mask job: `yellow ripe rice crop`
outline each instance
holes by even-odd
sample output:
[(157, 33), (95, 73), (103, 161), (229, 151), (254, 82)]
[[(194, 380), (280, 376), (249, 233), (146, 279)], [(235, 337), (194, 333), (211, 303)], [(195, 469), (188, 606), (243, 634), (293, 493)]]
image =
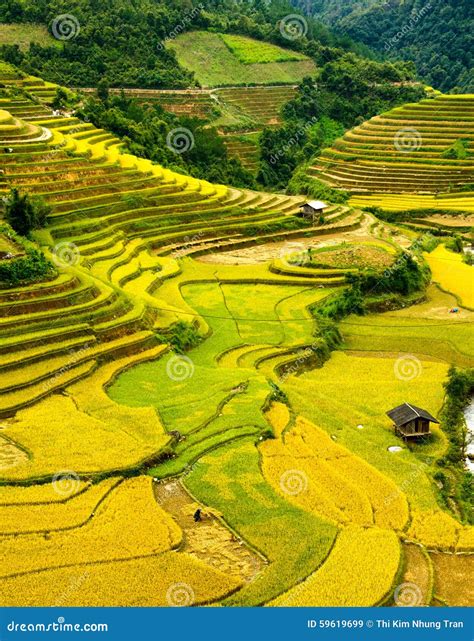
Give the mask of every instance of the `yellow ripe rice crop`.
[(281, 494), (300, 507), (341, 523), (348, 523), (353, 522), (363, 525), (369, 525), (373, 523), (370, 503), (356, 485), (347, 482), (325, 462), (314, 457), (308, 457), (294, 458), (283, 450), (280, 456), (274, 454), (263, 460), (263, 472), (268, 479)]
[[(5, 430), (6, 436), (34, 455), (19, 466), (5, 471), (9, 478), (31, 478), (55, 473), (59, 470), (73, 470), (80, 474), (101, 470), (119, 469), (134, 465), (160, 450), (169, 441), (153, 409), (149, 408), (143, 411), (117, 406), (111, 401), (101, 403), (102, 393), (89, 378), (83, 388), (77, 388), (77, 399), (60, 395), (53, 395), (17, 413), (17, 420)], [(84, 396), (79, 393), (82, 389)]]
[(157, 556), (76, 567), (57, 568), (41, 572), (1, 580), (2, 602), (3, 606), (79, 606), (83, 607), (130, 606), (169, 606), (206, 604), (223, 598), (241, 586), (235, 577), (220, 572), (186, 553), (166, 552)]
[(69, 500), (76, 496), (88, 488), (88, 482), (78, 480), (74, 483), (74, 487), (68, 492), (67, 497), (57, 491), (52, 483), (39, 485), (21, 486), (0, 486), (0, 507), (11, 505), (19, 505), (28, 504), (33, 505), (65, 502), (65, 499)]
[(459, 551), (464, 551), (468, 550), (472, 552), (474, 549), (474, 526), (466, 526), (460, 532), (456, 548)]
[(431, 209), (460, 211), (474, 211), (474, 204), (473, 199), (459, 194), (451, 197), (436, 197), (432, 195), (419, 195), (418, 194), (388, 194), (362, 195), (352, 196), (349, 203), (352, 207), (371, 207), (376, 206), (388, 211), (403, 211), (409, 209)]
[(454, 549), (458, 540), (458, 537), (462, 526), (458, 523), (448, 514), (440, 510), (415, 512), (408, 532), (409, 537), (418, 541), (429, 548)]
[(280, 437), (290, 421), (290, 413), (288, 408), (285, 404), (278, 402), (273, 402), (270, 407), (266, 414), (267, 419), (273, 428), (276, 437)]
[(378, 527), (399, 530), (404, 528), (408, 519), (408, 504), (405, 496), (390, 479), (358, 457), (353, 456), (349, 457), (340, 457), (332, 461), (334, 466), (344, 477), (357, 479), (358, 486), (365, 492), (373, 510), (374, 522)]
[(366, 607), (375, 605), (384, 600), (388, 595), (400, 564), (401, 550), (397, 535), (393, 532), (374, 528), (366, 529), (356, 526), (348, 526), (340, 534), (326, 562), (314, 573), (303, 582), (275, 600), (269, 605), (280, 606), (357, 607)]
[[(421, 358), (419, 363), (414, 359), (417, 376), (404, 380), (396, 376), (399, 358), (404, 362), (404, 354), (417, 354), (411, 350), (404, 353), (386, 353), (381, 345), (380, 353), (374, 356), (373, 352), (355, 354), (335, 351), (322, 368), (308, 372), (299, 377), (288, 377), (284, 389), (295, 412), (306, 417), (326, 432), (326, 440), (321, 439), (319, 449), (324, 448), (331, 436), (337, 439), (337, 443), (342, 445), (380, 472), (385, 480), (391, 479), (401, 491), (409, 495), (411, 505), (423, 509), (432, 509), (437, 506), (436, 491), (429, 474), (428, 466), (407, 448), (397, 454), (388, 450), (389, 446), (399, 444), (385, 411), (399, 404), (408, 398), (412, 403), (425, 408), (436, 417), (442, 405), (444, 392), (443, 385), (448, 369), (447, 364)], [(377, 342), (378, 320), (383, 314), (370, 316), (370, 327), (363, 326), (367, 337), (367, 348), (371, 350), (371, 342)], [(350, 339), (358, 320), (351, 316), (350, 325), (341, 324), (346, 340)], [(387, 487), (387, 507), (397, 519), (393, 504), (395, 494)], [(397, 343), (396, 330), (390, 329), (395, 348)], [(391, 316), (385, 323), (397, 324)], [(411, 349), (416, 350), (416, 334)], [(317, 438), (312, 448), (318, 452)], [(394, 523), (393, 527), (400, 530), (399, 523)], [(436, 434), (434, 445), (439, 442)], [(369, 324), (367, 318), (360, 321)], [(336, 448), (334, 441), (329, 447)], [(451, 326), (450, 333), (457, 328)]]
[(462, 304), (470, 309), (474, 309), (474, 268), (464, 263), (460, 254), (448, 251), (444, 246), (439, 246), (433, 251), (425, 256), (432, 271), (433, 281), (439, 284), (441, 288), (455, 294)]
[[(85, 523), (98, 504), (104, 497), (118, 482), (116, 478), (111, 478), (89, 488), (85, 485), (72, 479), (72, 485), (83, 487), (83, 492), (69, 496), (56, 492), (54, 482), (45, 486), (33, 486), (24, 490), (33, 490), (27, 493), (27, 497), (31, 502), (35, 497), (44, 499), (50, 492), (56, 495), (51, 502), (29, 503), (24, 502), (20, 505), (0, 505), (0, 535), (14, 533), (21, 533), (47, 531), (78, 527)], [(20, 496), (16, 487), (9, 498), (13, 501), (16, 496)], [(42, 488), (48, 489), (48, 494)], [(4, 493), (7, 499), (8, 494)]]
[(306, 509), (342, 524), (355, 523), (359, 525), (373, 525), (402, 530), (408, 519), (408, 507), (406, 499), (393, 482), (347, 449), (333, 442), (328, 434), (303, 418), (298, 416), (295, 427), (276, 440), (268, 440), (260, 446), (263, 472), (271, 484), (289, 500)]
[(151, 477), (137, 477), (124, 481), (113, 490), (97, 508), (86, 525), (70, 530), (50, 533), (47, 537), (43, 535), (27, 534), (16, 537), (3, 537), (0, 541), (0, 572), (2, 576), (48, 568), (153, 555), (174, 548), (181, 542), (182, 532), (172, 518), (158, 506), (154, 498)]

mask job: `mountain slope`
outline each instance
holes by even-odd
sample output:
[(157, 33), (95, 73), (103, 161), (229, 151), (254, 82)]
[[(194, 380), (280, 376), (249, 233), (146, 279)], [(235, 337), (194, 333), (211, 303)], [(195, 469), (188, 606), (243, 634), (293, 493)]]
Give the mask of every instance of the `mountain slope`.
[(415, 61), (420, 76), (430, 84), (443, 91), (454, 89), (459, 92), (468, 93), (474, 91), (474, 38), (473, 34), (474, 6), (470, 0), (391, 0), (384, 2), (380, 0), (346, 0), (343, 4), (338, 0), (292, 0), (294, 6), (319, 18), (338, 33), (343, 33), (392, 58), (401, 58)]

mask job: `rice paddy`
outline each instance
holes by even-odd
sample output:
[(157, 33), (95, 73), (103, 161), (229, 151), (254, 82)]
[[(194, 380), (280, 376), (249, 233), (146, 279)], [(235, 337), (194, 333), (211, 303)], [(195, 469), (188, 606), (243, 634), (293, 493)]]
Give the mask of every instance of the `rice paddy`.
[[(412, 236), (353, 207), (330, 205), (323, 224), (314, 226), (296, 216), (303, 198), (213, 185), (120, 152), (120, 139), (72, 117), (54, 116), (48, 106), (55, 89), (40, 80), (19, 77), (13, 68), (1, 67), (0, 147), (7, 141), (13, 151), (1, 155), (3, 196), (13, 185), (40, 196), (51, 206), (46, 229), (32, 235), (56, 269), (51, 279), (0, 290), (0, 579), (4, 605), (362, 605), (389, 603), (402, 571), (422, 563), (406, 546), (416, 544), (432, 557), (473, 551), (472, 530), (441, 505), (434, 462), (449, 446), (443, 426), (435, 426), (430, 440), (413, 448), (397, 438), (385, 411), (407, 399), (439, 417), (449, 365), (473, 366), (472, 313), (469, 309), (469, 269), (457, 256), (440, 247), (426, 258), (434, 270), (425, 298), (404, 309), (347, 317), (339, 325), (343, 340), (336, 351), (322, 356), (322, 328), (313, 311), (347, 287), (346, 275), (370, 264), (380, 274), (396, 262)], [(465, 606), (471, 598), (467, 592), (458, 597), (446, 586), (446, 566), (434, 560), (434, 598)], [(418, 571), (428, 601), (431, 600), (429, 562)], [(36, 101), (10, 90), (27, 84)], [(203, 522), (193, 522), (190, 509), (203, 509)], [(268, 67), (279, 63), (261, 60), (271, 53), (261, 50), (259, 64)], [(443, 258), (456, 256), (452, 274)], [(455, 317), (448, 312), (455, 303), (461, 308)]]

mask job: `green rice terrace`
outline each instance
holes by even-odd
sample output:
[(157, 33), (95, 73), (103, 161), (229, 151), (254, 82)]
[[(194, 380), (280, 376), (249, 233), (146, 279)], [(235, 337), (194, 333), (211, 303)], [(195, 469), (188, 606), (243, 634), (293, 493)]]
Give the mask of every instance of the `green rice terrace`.
[(352, 195), (351, 204), (356, 207), (375, 206), (390, 211), (419, 210), (420, 217), (426, 217), (428, 211), (436, 217), (430, 222), (447, 227), (464, 227), (464, 232), (472, 228), (474, 207), (474, 95), (441, 95), (397, 108), (373, 118), (348, 132), (320, 155), (309, 170), (310, 175), (320, 179), (329, 185), (349, 191)]
[[(240, 190), (191, 178), (121, 151), (120, 139), (72, 116), (54, 115), (50, 106), (55, 86), (3, 66), (0, 75), (0, 192), (6, 212), (13, 188), (47, 205), (46, 223), (26, 240), (0, 224), (0, 250), (15, 248), (19, 255), (0, 260), (0, 583), (4, 605), (135, 606), (220, 604), (238, 606), (363, 606), (400, 603), (400, 585), (416, 583), (416, 605), (473, 605), (472, 586), (468, 581), (451, 588), (461, 566), (466, 575), (472, 571), (474, 535), (459, 488), (464, 476), (464, 460), (445, 458), (455, 450), (445, 387), (452, 370), (468, 373), (474, 362), (472, 268), (446, 246), (426, 247), (412, 228), (391, 225), (360, 209), (365, 197), (390, 198), (380, 185), (380, 163), (385, 163), (395, 193), (410, 194), (410, 188), (440, 190), (470, 182), (470, 159), (442, 158), (442, 152), (469, 131), (467, 102), (444, 97), (396, 110), (359, 127), (323, 155), (314, 171), (332, 184), (355, 189), (350, 205), (329, 204), (317, 220), (299, 215), (304, 197)], [(399, 438), (385, 412), (407, 401), (441, 420), (419, 444)], [(412, 123), (416, 113), (426, 147), (401, 159), (414, 175), (406, 177), (398, 154), (388, 151), (394, 127)], [(308, 65), (308, 61), (274, 62), (250, 60), (244, 41), (226, 43), (216, 34), (204, 34), (240, 53), (241, 66)], [(44, 267), (43, 276), (11, 283), (15, 262), (32, 257)], [(223, 96), (261, 121), (274, 117), (256, 100), (246, 108), (247, 90)], [(442, 110), (443, 143), (432, 137), (433, 105)], [(406, 289), (389, 291), (398, 275)], [(179, 38), (171, 46), (191, 51)], [(267, 59), (276, 53), (267, 48), (258, 54)], [(80, 572), (80, 588), (68, 588)]]

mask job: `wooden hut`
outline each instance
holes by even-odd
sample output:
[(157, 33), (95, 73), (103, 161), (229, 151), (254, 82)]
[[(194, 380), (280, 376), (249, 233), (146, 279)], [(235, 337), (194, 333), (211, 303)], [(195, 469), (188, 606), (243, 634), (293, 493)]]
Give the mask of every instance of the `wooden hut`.
[(426, 436), (430, 434), (430, 423), (438, 423), (440, 422), (427, 411), (414, 405), (405, 402), (398, 406), (387, 412), (387, 416), (393, 420), (396, 434), (404, 438), (414, 438), (422, 436)]
[(328, 205), (322, 201), (314, 200), (305, 203), (300, 206), (300, 211), (299, 216), (309, 219), (314, 222), (322, 215), (324, 215), (324, 211), (327, 209)]

